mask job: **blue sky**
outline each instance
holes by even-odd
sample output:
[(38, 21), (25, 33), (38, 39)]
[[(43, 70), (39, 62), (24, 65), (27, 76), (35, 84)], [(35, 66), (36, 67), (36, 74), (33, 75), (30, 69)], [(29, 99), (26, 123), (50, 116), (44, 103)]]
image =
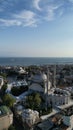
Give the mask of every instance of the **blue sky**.
[(3, 57), (12, 57), (14, 56), (19, 57), (23, 56), (24, 57), (73, 57), (73, 0), (0, 0), (0, 56)]

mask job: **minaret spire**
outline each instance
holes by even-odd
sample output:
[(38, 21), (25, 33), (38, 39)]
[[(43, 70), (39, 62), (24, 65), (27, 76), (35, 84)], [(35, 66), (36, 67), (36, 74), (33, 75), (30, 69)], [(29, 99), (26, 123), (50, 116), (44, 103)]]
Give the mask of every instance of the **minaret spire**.
[(54, 66), (54, 88), (56, 88), (56, 63)]
[(47, 66), (47, 94), (48, 96), (48, 92), (49, 82), (49, 68)]
[(48, 92), (49, 82), (49, 69), (47, 65), (47, 79), (45, 88), (46, 90), (45, 97), (46, 101), (45, 99), (46, 103), (45, 101), (46, 105), (46, 111), (48, 108), (48, 104), (47, 100), (48, 96)]

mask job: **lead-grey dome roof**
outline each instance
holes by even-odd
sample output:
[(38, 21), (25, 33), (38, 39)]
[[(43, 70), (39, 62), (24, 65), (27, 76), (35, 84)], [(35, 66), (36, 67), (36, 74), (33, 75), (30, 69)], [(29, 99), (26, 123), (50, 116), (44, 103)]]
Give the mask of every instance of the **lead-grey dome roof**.
[(32, 81), (38, 82), (42, 82), (47, 81), (47, 75), (43, 73), (39, 74), (37, 74), (32, 77)]

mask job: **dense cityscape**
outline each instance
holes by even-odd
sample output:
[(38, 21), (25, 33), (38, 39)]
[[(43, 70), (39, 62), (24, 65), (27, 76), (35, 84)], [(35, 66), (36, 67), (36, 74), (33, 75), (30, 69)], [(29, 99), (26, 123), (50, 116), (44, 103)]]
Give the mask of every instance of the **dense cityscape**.
[(73, 0), (0, 0), (0, 130), (73, 130)]
[(51, 65), (46, 65), (38, 66), (34, 65), (23, 67), (25, 66), (0, 66), (0, 130), (48, 130), (72, 130), (73, 128), (73, 65), (71, 64), (63, 64), (59, 65), (55, 64)]

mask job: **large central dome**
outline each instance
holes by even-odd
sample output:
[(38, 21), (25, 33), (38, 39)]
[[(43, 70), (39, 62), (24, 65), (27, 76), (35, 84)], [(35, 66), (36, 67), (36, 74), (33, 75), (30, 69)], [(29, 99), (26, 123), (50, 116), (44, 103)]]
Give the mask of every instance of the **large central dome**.
[(33, 76), (31, 80), (35, 82), (42, 82), (47, 81), (47, 77), (46, 74), (42, 73), (38, 74), (37, 74)]

